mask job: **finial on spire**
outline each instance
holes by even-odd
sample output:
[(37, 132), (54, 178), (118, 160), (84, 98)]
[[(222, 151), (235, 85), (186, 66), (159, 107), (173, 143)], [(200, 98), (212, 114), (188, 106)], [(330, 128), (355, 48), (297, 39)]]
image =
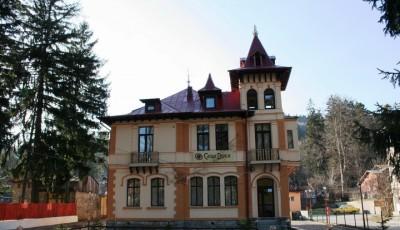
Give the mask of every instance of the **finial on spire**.
[(190, 78), (189, 69), (187, 69), (187, 82), (189, 88), (190, 86)]
[(257, 25), (254, 25), (254, 29), (253, 34), (254, 36), (258, 36), (258, 32), (256, 26)]

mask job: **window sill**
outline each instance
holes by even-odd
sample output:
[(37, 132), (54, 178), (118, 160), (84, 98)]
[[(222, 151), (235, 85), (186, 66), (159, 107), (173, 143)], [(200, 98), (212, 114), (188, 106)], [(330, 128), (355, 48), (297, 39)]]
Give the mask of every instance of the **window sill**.
[(145, 209), (152, 210), (159, 210), (168, 209), (164, 206), (150, 206), (152, 207), (148, 207)]
[(134, 209), (134, 210), (137, 209), (142, 209), (142, 207), (126, 207), (128, 206), (122, 208), (125, 210)]
[(238, 206), (190, 206), (191, 209), (225, 209), (234, 208), (238, 208)]

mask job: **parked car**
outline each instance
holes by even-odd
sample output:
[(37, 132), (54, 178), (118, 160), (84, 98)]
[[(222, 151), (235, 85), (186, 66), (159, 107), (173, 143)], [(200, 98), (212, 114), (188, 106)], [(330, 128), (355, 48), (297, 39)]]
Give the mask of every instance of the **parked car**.
[(350, 214), (359, 213), (360, 209), (355, 207), (354, 206), (345, 204), (346, 205), (341, 205), (337, 208), (335, 208), (331, 211), (335, 214)]
[(292, 219), (295, 220), (306, 220), (307, 218), (303, 216), (302, 215), (300, 211), (295, 211), (297, 212), (292, 212)]

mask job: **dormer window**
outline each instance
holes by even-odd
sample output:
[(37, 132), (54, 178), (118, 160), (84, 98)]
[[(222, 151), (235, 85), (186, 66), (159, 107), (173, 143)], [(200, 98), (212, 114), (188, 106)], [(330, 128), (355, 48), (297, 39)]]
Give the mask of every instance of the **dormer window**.
[(146, 111), (149, 112), (154, 112), (155, 108), (155, 106), (150, 104), (148, 105), (146, 105)]
[(216, 107), (216, 98), (211, 96), (207, 96), (205, 99), (205, 108), (208, 109), (215, 109)]
[(161, 102), (159, 98), (153, 98), (149, 99), (141, 99), (140, 101), (144, 103), (145, 105), (144, 110), (145, 108), (145, 113), (148, 113), (161, 112)]

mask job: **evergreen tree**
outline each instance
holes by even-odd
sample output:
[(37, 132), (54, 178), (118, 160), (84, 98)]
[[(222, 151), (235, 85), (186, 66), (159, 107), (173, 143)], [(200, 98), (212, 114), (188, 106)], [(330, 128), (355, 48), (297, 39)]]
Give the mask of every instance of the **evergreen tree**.
[[(400, 0), (363, 0), (372, 4), (372, 8), (377, 10), (381, 12), (381, 16), (379, 22), (385, 24), (384, 30), (385, 34), (389, 34), (393, 38), (400, 36)], [(381, 75), (383, 75), (385, 79), (389, 79), (394, 86), (400, 86), (400, 70), (395, 68), (393, 71), (387, 71), (380, 69), (378, 69)], [(396, 65), (400, 65), (399, 61)]]
[(11, 130), (12, 124), (11, 118), (12, 118), (12, 106), (10, 102), (13, 97), (13, 89), (17, 82), (17, 76), (19, 68), (19, 62), (18, 58), (19, 54), (19, 46), (17, 41), (18, 35), (20, 32), (20, 20), (18, 22), (17, 11), (21, 6), (20, 1), (4, 0), (0, 0), (0, 76), (0, 150), (0, 159), (2, 160), (2, 164), (4, 167), (5, 160), (10, 151), (12, 140)]
[(106, 100), (108, 96), (108, 87), (104, 78), (99, 76), (99, 69), (102, 63), (93, 52), (93, 47), (96, 42), (92, 38), (92, 34), (85, 23), (76, 24), (76, 17), (79, 12), (78, 5), (69, 1), (57, 0), (33, 0), (18, 11), (18, 17), (22, 22), (23, 29), (18, 38), (21, 43), (24, 67), (27, 73), (25, 77), (17, 77), (20, 82), (12, 89), (18, 92), (15, 101), (16, 113), (14, 118), (17, 130), (15, 136), (18, 140), (15, 145), (20, 158), (19, 164), (15, 169), (15, 175), (24, 179), (23, 191), (25, 191), (27, 182), (32, 180), (32, 191), (31, 198), (33, 202), (38, 202), (38, 190), (41, 186), (48, 192), (59, 192), (73, 176), (84, 176), (88, 174), (90, 163), (96, 161), (96, 153), (105, 151), (104, 140), (98, 137), (99, 124), (95, 118), (106, 115)]

